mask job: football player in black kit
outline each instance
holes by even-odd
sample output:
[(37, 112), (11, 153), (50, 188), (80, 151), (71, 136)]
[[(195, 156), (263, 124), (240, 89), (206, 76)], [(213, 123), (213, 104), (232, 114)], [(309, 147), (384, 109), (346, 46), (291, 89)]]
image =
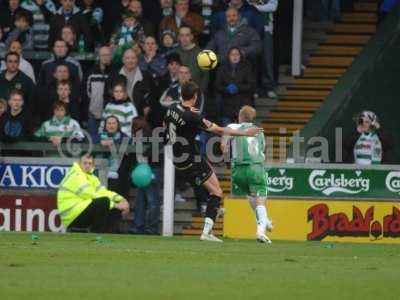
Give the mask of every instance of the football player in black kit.
[(225, 127), (223, 128), (201, 117), (196, 108), (196, 102), (200, 91), (197, 85), (193, 82), (187, 82), (181, 88), (181, 103), (171, 105), (168, 110), (164, 119), (165, 123), (167, 139), (169, 143), (173, 145), (173, 158), (175, 167), (177, 171), (182, 173), (182, 178), (186, 178), (187, 181), (193, 185), (203, 185), (209, 193), (209, 200), (207, 204), (206, 215), (204, 227), (200, 240), (208, 241), (223, 242), (212, 234), (212, 230), (220, 205), (223, 192), (221, 188), (217, 177), (207, 161), (202, 158), (195, 139), (201, 129), (218, 135), (241, 136), (255, 136), (263, 130), (260, 128), (251, 128), (244, 131), (236, 130)]

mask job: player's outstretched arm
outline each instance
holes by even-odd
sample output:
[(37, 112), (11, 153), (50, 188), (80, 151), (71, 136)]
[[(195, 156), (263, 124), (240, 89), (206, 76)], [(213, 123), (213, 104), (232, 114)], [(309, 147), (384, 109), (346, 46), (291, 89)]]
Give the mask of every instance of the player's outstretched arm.
[(216, 124), (209, 121), (203, 118), (203, 122), (207, 125), (209, 131), (217, 135), (224, 136), (224, 135), (229, 136), (250, 136), (252, 137), (257, 135), (263, 132), (263, 128), (249, 128), (245, 130), (240, 130), (234, 129), (227, 127), (221, 127)]

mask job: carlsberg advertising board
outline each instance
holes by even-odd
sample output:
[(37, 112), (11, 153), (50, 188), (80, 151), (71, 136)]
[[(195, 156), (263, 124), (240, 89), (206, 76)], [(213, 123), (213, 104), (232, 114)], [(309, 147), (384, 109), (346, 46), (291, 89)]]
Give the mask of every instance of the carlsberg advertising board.
[[(368, 169), (343, 169), (321, 168), (317, 169), (305, 168), (272, 168), (267, 170), (268, 178), (267, 182), (269, 196), (274, 197), (315, 198), (341, 198), (364, 199), (400, 199), (400, 171)], [(245, 196), (237, 194), (235, 190), (231, 190), (234, 196)]]

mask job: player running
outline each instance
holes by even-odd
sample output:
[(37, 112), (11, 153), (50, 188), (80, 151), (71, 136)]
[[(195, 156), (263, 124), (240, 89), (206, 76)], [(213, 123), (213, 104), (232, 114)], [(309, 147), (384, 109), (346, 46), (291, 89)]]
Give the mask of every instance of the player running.
[(218, 242), (223, 242), (212, 234), (212, 230), (220, 205), (223, 191), (220, 186), (218, 178), (206, 160), (201, 156), (195, 139), (201, 130), (208, 131), (218, 135), (241, 136), (257, 136), (263, 129), (253, 127), (243, 130), (239, 130), (228, 128), (223, 128), (201, 117), (195, 107), (200, 90), (194, 82), (187, 82), (181, 88), (181, 103), (171, 105), (167, 111), (164, 121), (166, 128), (168, 142), (173, 145), (174, 164), (177, 171), (182, 173), (182, 178), (186, 178), (189, 183), (194, 184), (198, 186), (203, 185), (209, 193), (209, 199), (207, 205), (205, 222), (202, 234), (199, 240)]
[[(265, 147), (264, 133), (261, 133), (254, 137), (234, 137), (224, 136), (221, 145), (223, 152), (227, 152), (231, 143), (232, 145), (232, 190), (234, 195), (246, 195), (252, 208), (255, 212), (257, 225), (256, 237), (257, 241), (264, 243), (271, 243), (271, 241), (265, 233), (266, 229), (270, 231), (273, 227), (271, 221), (268, 217), (265, 202), (267, 195), (267, 175), (264, 167), (265, 157), (264, 153)], [(252, 123), (256, 116), (256, 110), (250, 106), (243, 106), (239, 113), (239, 124), (229, 124), (229, 128), (241, 130), (247, 130), (257, 127)]]

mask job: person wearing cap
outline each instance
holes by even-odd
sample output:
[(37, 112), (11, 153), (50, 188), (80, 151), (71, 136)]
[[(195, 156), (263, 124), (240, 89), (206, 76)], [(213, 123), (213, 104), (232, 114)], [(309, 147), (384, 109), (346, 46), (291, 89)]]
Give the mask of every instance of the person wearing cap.
[(382, 130), (379, 120), (375, 113), (371, 111), (363, 111), (357, 115), (354, 119), (356, 123), (356, 131), (344, 141), (343, 159), (345, 163), (353, 163), (359, 165), (388, 164), (393, 163), (393, 139)]

